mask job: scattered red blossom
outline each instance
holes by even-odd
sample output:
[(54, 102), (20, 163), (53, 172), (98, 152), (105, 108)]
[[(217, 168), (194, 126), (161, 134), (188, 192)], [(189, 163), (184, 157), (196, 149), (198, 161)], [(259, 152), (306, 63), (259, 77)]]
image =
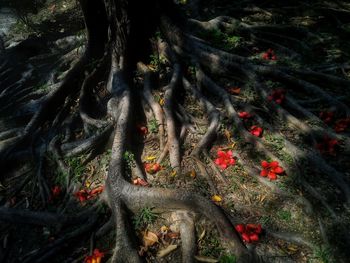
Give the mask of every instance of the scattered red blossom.
[(133, 182), (134, 185), (147, 186), (149, 185), (149, 183), (143, 179), (142, 179), (138, 177), (139, 178), (134, 179)]
[(240, 94), (241, 88), (239, 87), (235, 87), (236, 86), (232, 87), (228, 87), (227, 90), (230, 94), (235, 95), (236, 95)]
[(265, 60), (273, 60), (273, 61), (277, 60), (277, 58), (274, 51), (270, 48), (266, 51), (268, 52), (264, 52), (262, 55), (262, 58)]
[(338, 147), (339, 145), (339, 144), (338, 140), (330, 138), (327, 136), (325, 136), (322, 141), (322, 142), (316, 144), (316, 148), (320, 151), (321, 154), (324, 154), (335, 155), (337, 145)]
[(339, 133), (342, 132), (346, 131), (346, 130), (350, 125), (350, 118), (343, 118), (345, 119), (340, 119), (336, 121), (334, 128), (335, 132)]
[(327, 124), (331, 123), (333, 120), (334, 116), (334, 112), (330, 111), (324, 111), (320, 112), (319, 116), (322, 121)]
[(245, 225), (243, 224), (239, 224), (235, 226), (236, 231), (240, 234), (244, 242), (249, 243), (255, 242), (259, 241), (259, 236), (262, 232), (262, 228), (260, 224), (249, 224)]
[(81, 202), (83, 202), (93, 198), (99, 194), (104, 190), (104, 187), (102, 185), (91, 190), (85, 189), (79, 190), (78, 192), (74, 193), (75, 197)]
[(145, 126), (141, 125), (137, 125), (137, 129), (138, 131), (141, 135), (146, 136), (148, 133), (148, 128)]
[(89, 256), (86, 256), (84, 262), (85, 263), (100, 263), (102, 258), (103, 258), (105, 254), (98, 249), (94, 249), (93, 254)]
[(275, 103), (279, 104), (282, 104), (284, 102), (285, 98), (286, 91), (283, 89), (277, 89), (273, 91), (272, 91), (271, 95), (268, 96), (268, 100), (271, 101), (272, 99)]
[(54, 186), (51, 190), (52, 198), (56, 198), (60, 196), (62, 192), (62, 190), (60, 186)]
[(252, 118), (252, 115), (250, 113), (243, 111), (245, 112), (239, 112), (238, 115), (241, 119), (246, 120)]
[(146, 172), (150, 174), (154, 174), (161, 170), (163, 168), (159, 165), (161, 164), (155, 163), (145, 163), (144, 166)]
[(276, 161), (268, 162), (264, 160), (264, 161), (261, 162), (261, 165), (263, 169), (260, 173), (260, 176), (264, 177), (268, 177), (271, 180), (276, 180), (277, 178), (277, 174), (282, 174), (284, 173), (284, 169), (281, 167), (280, 167), (278, 162)]
[(217, 164), (223, 170), (225, 170), (228, 166), (232, 166), (235, 165), (236, 161), (233, 156), (233, 154), (230, 150), (226, 152), (219, 149), (217, 152), (217, 159), (215, 159), (215, 164)]
[(262, 128), (255, 125), (253, 125), (250, 129), (250, 133), (255, 136), (258, 137), (260, 137), (262, 134), (263, 130)]

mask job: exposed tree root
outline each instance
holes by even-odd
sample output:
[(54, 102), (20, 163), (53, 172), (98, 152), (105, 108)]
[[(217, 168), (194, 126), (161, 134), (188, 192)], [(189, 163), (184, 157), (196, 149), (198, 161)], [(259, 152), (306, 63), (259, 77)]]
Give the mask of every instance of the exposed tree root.
[[(238, 33), (258, 45), (273, 47), (286, 57), (301, 60), (303, 52), (311, 52), (311, 47), (300, 39), (304, 37), (317, 38), (306, 29), (279, 25), (252, 25), (227, 16), (222, 16), (206, 21), (191, 19), (183, 24), (177, 22), (171, 10), (177, 6), (170, 1), (151, 1), (148, 11), (156, 10), (162, 14), (160, 19), (152, 17), (159, 26), (163, 39), (161, 54), (167, 57), (165, 74), (159, 74), (160, 87), (164, 84), (164, 105), (155, 100), (152, 74), (139, 50), (138, 41), (143, 44), (155, 29), (143, 34), (135, 29), (148, 17), (139, 18), (135, 8), (136, 2), (123, 0), (90, 2), (81, 0), (88, 38), (85, 52), (58, 84), (54, 84), (49, 93), (35, 91), (26, 84), (32, 73), (31, 67), (20, 77), (6, 69), (8, 60), (0, 64), (1, 97), (1, 110), (10, 110), (12, 98), (21, 106), (18, 114), (23, 123), (9, 125), (0, 131), (0, 163), (35, 160), (36, 177), (24, 173), (6, 178), (9, 186), (18, 180), (24, 180), (7, 197), (15, 197), (30, 181), (38, 192), (40, 207), (46, 207), (50, 200), (52, 179), (46, 165), (49, 158), (65, 175), (65, 198), (59, 208), (66, 213), (73, 200), (68, 196), (76, 189), (69, 166), (65, 163), (65, 158), (73, 158), (84, 153), (91, 159), (112, 144), (105, 187), (105, 200), (112, 212), (111, 218), (102, 225), (98, 225), (98, 215), (85, 208), (75, 216), (45, 212), (35, 212), (5, 207), (0, 207), (0, 220), (7, 223), (58, 226), (80, 223), (80, 228), (67, 231), (50, 244), (21, 258), (22, 262), (46, 262), (80, 237), (96, 231), (96, 238), (101, 238), (111, 230), (115, 231), (115, 246), (110, 262), (141, 262), (130, 222), (131, 214), (150, 207), (158, 210), (174, 212), (173, 220), (179, 221), (182, 252), (182, 262), (193, 262), (196, 254), (196, 227), (198, 215), (202, 215), (216, 226), (229, 251), (237, 257), (237, 262), (259, 262), (259, 257), (245, 246), (235, 229), (236, 218), (206, 197), (188, 189), (172, 189), (134, 185), (132, 181), (136, 177), (152, 183), (157, 177), (146, 178), (140, 154), (131, 168), (124, 152), (133, 150), (131, 131), (135, 130), (134, 116), (147, 102), (157, 122), (160, 154), (156, 163), (163, 163), (169, 152), (170, 168), (164, 173), (172, 173), (179, 182), (183, 171), (183, 163), (191, 158), (210, 188), (209, 194), (227, 193), (226, 187), (231, 179), (226, 171), (221, 171), (210, 154), (210, 148), (215, 141), (222, 142), (220, 127), (234, 127), (235, 132), (227, 137), (236, 160), (241, 166), (239, 172), (249, 175), (250, 180), (271, 190), (273, 197), (302, 205), (304, 216), (320, 218), (321, 214), (313, 205), (320, 203), (334, 219), (339, 220), (339, 213), (317, 187), (307, 179), (307, 173), (298, 162), (305, 161), (310, 169), (322, 176), (332, 189), (340, 188), (342, 204), (350, 204), (349, 176), (314, 148), (320, 137), (325, 135), (340, 140), (344, 148), (348, 148), (350, 140), (346, 133), (338, 134), (323, 123), (309, 103), (321, 104), (325, 107), (334, 107), (341, 116), (350, 117), (350, 111), (346, 102), (327, 91), (324, 86), (331, 85), (347, 88), (350, 81), (324, 72), (342, 67), (341, 65), (329, 65), (322, 70), (310, 69), (296, 69), (242, 56), (211, 46), (210, 39), (204, 39), (203, 32), (209, 33), (214, 31)], [(284, 168), (287, 176), (280, 181), (295, 183), (295, 192), (283, 189), (281, 185), (259, 176), (261, 160), (275, 160)], [(224, 89), (225, 78), (236, 81), (260, 99), (242, 98), (241, 94), (232, 95)], [(267, 230), (270, 236), (314, 250), (316, 245), (294, 234), (285, 234)], [(264, 128), (264, 135), (254, 136), (238, 113), (244, 109), (254, 115), (254, 122)], [(268, 101), (273, 89), (265, 84), (269, 79), (283, 86), (288, 92), (282, 103)], [(204, 122), (195, 118), (180, 96), (184, 90), (187, 98), (194, 99), (207, 118)], [(206, 126), (205, 130), (185, 156), (181, 146), (191, 135), (196, 136), (198, 126)], [(272, 16), (271, 10), (254, 7), (243, 11)], [(199, 1), (191, 1), (190, 7), (195, 18), (199, 17)], [(135, 85), (135, 68), (143, 75), (141, 88)], [(265, 132), (282, 145), (278, 150), (272, 147)], [(345, 10), (329, 9), (322, 11), (343, 16), (349, 12)], [(286, 124), (275, 129), (272, 119), (276, 115)], [(311, 143), (300, 146), (295, 134), (306, 137)], [(329, 243), (324, 224), (319, 220), (321, 235)], [(312, 100), (297, 97), (298, 92), (311, 96)], [(195, 68), (192, 75), (187, 73), (188, 66)], [(244, 191), (239, 182), (235, 182), (240, 191)], [(95, 24), (95, 14), (102, 24)], [(297, 192), (305, 189), (305, 196)], [(290, 37), (285, 33), (290, 29)]]

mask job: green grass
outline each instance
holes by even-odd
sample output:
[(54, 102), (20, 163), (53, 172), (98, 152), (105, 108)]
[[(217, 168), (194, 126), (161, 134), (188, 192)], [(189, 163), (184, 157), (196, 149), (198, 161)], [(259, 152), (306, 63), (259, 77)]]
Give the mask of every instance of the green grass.
[(125, 151), (123, 157), (125, 161), (128, 168), (130, 169), (135, 166), (135, 159), (134, 154), (128, 151)]
[(159, 216), (159, 215), (153, 212), (153, 208), (142, 208), (133, 218), (133, 224), (135, 228), (135, 229), (139, 230), (143, 228), (145, 228), (149, 225), (155, 222)]
[(230, 255), (224, 254), (226, 255), (221, 256), (219, 262), (220, 263), (236, 263), (236, 259), (237, 260), (235, 255)]
[(335, 262), (332, 259), (332, 253), (330, 248), (328, 247), (322, 246), (320, 247), (314, 251), (314, 257), (323, 263), (328, 263)]
[(85, 166), (83, 163), (84, 156), (80, 156), (78, 157), (72, 157), (66, 158), (66, 162), (69, 167), (70, 171), (71, 174), (73, 179), (82, 176), (85, 170)]
[(148, 123), (148, 130), (152, 133), (158, 133), (159, 124), (158, 123), (156, 119), (151, 119)]
[(220, 255), (224, 250), (224, 249), (221, 245), (219, 240), (214, 236), (208, 236), (208, 237), (204, 239), (203, 249), (202, 250), (201, 254), (205, 256), (214, 258), (218, 258)]
[(292, 217), (291, 212), (283, 210), (281, 210), (277, 212), (277, 215), (280, 220), (288, 221), (292, 221), (291, 220)]

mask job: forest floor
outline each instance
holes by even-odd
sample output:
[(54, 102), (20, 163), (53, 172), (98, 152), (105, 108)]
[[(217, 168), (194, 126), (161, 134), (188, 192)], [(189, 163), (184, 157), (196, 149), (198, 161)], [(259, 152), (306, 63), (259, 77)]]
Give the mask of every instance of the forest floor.
[[(266, 99), (257, 93), (251, 82), (229, 77), (213, 78), (237, 104), (244, 128), (262, 141), (271, 155), (256, 151), (254, 145), (243, 137), (225, 114), (225, 107), (216, 96), (209, 97), (221, 115), (217, 138), (201, 161), (203, 170), (213, 178), (208, 181), (191, 152), (208, 129), (208, 117), (198, 100), (184, 94), (179, 113), (185, 112), (186, 133), (182, 142), (182, 171), (180, 175), (172, 170), (169, 159), (161, 156), (159, 141), (159, 125), (149, 106), (143, 105), (146, 114), (134, 111), (135, 139), (124, 156), (131, 180), (142, 187), (182, 188), (201, 194), (223, 209), (232, 218), (234, 224), (251, 224), (263, 226), (255, 242), (245, 242), (268, 262), (348, 262), (350, 240), (349, 234), (350, 210), (342, 191), (335, 183), (329, 170), (310, 164), (310, 157), (295, 154), (288, 143), (293, 144), (298, 149), (314, 149), (308, 151), (343, 175), (344, 182), (350, 183), (350, 150), (347, 143), (350, 133), (350, 120), (346, 113), (311, 92), (267, 78), (260, 79), (266, 88)], [(209, 1), (202, 1), (201, 22), (220, 16), (230, 16), (247, 25), (261, 28), (260, 33), (252, 35), (246, 30), (228, 31), (210, 30), (199, 36), (219, 49), (245, 57), (254, 62), (296, 70), (314, 70), (350, 80), (350, 5), (323, 1), (264, 1), (256, 1), (254, 6), (247, 1)], [(11, 99), (1, 97), (0, 132), (19, 127), (16, 116), (33, 113), (41, 97), (55, 88), (54, 82), (63, 78), (70, 67), (83, 52), (85, 40), (84, 26), (80, 12), (74, 1), (53, 1), (37, 14), (29, 16), (30, 25), (19, 20), (5, 40), (12, 45), (5, 51), (13, 56), (12, 64), (21, 75), (23, 90), (30, 88), (34, 92), (26, 101), (31, 100), (32, 104), (11, 104)], [(106, 205), (97, 202), (103, 195), (103, 187), (111, 154), (110, 142), (85, 153), (62, 158), (61, 163), (66, 166), (68, 173), (61, 169), (49, 154), (27, 163), (18, 163), (17, 169), (0, 177), (0, 204), (6, 207), (73, 214), (91, 208), (99, 211), (98, 227), (106, 224), (111, 213)], [(152, 207), (147, 207), (132, 215), (131, 225), (136, 232), (139, 253), (149, 262), (180, 262), (181, 235), (175, 213), (159, 211)], [(0, 227), (0, 262), (25, 262), (35, 252), (76, 229), (74, 224), (62, 229), (56, 226), (39, 226), (2, 223)], [(96, 247), (104, 253), (103, 263), (111, 257), (114, 244), (114, 230), (99, 236), (97, 226), (94, 231), (80, 235), (76, 242), (62, 245), (63, 251), (52, 262), (82, 262)], [(235, 256), (228, 251), (212, 223), (203, 216), (196, 225), (197, 262), (235, 262)], [(325, 82), (319, 84), (325, 92), (345, 105), (350, 105), (350, 87)], [(162, 85), (162, 77), (170, 72), (169, 64), (160, 54), (154, 53), (146, 64)], [(307, 38), (297, 38), (294, 29), (284, 29), (284, 32), (269, 30), (276, 25), (309, 31)], [(50, 198), (45, 202), (40, 190), (42, 177), (47, 181)], [(153, 89), (154, 98), (163, 108), (164, 102), (164, 89)], [(137, 177), (136, 163), (141, 163), (147, 172), (147, 182)], [(263, 161), (278, 161), (271, 156), (277, 157), (280, 166), (274, 175)], [(73, 127), (74, 139), (84, 139), (81, 126)], [(196, 79), (195, 69), (189, 65), (186, 77), (192, 82)], [(333, 131), (338, 137), (319, 134), (320, 130)], [(262, 184), (260, 172), (264, 169), (270, 171)], [(293, 102), (308, 110), (306, 115), (295, 107)], [(66, 183), (68, 175), (74, 183), (67, 190)], [(144, 80), (141, 75), (135, 78), (136, 87)], [(290, 115), (282, 115), (278, 109), (286, 110)], [(39, 41), (41, 48), (30, 44)], [(311, 82), (320, 83), (315, 75)], [(20, 184), (16, 177), (22, 177)], [(157, 34), (152, 41), (157, 41)]]

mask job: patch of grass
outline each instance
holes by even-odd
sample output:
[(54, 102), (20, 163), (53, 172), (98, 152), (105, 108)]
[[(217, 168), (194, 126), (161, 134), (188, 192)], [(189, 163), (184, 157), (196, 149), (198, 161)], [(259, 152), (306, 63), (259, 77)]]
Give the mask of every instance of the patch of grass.
[(279, 219), (286, 221), (290, 221), (292, 216), (290, 211), (282, 210), (281, 210), (277, 212), (277, 215)]
[(203, 248), (201, 254), (205, 256), (214, 258), (218, 258), (220, 255), (224, 250), (224, 249), (221, 245), (219, 240), (215, 236), (211, 235), (209, 236), (202, 241), (204, 241), (203, 246)]
[(35, 90), (40, 91), (47, 92), (51, 89), (49, 89), (49, 85), (46, 83), (42, 84), (39, 84), (35, 86), (34, 87)]
[(270, 146), (273, 150), (277, 152), (281, 151), (284, 147), (283, 139), (281, 138), (279, 138), (271, 134), (267, 134), (266, 133), (265, 138), (269, 143)]
[(239, 46), (239, 45), (241, 41), (241, 37), (233, 35), (231, 35), (231, 36), (216, 29), (214, 29), (202, 33), (201, 37), (209, 41), (215, 46), (224, 50), (229, 51)]
[(72, 157), (68, 158), (65, 160), (67, 164), (68, 165), (73, 179), (82, 176), (85, 170), (85, 165), (83, 164), (84, 156), (81, 156), (77, 157)]
[(155, 222), (159, 216), (159, 215), (153, 212), (153, 208), (146, 208), (148, 207), (141, 209), (133, 218), (133, 224), (135, 228), (135, 229), (139, 230), (146, 227), (151, 224)]
[(153, 54), (151, 55), (150, 56), (150, 65), (155, 69), (153, 70), (158, 71), (160, 70), (162, 65), (166, 64), (166, 58), (162, 56), (160, 56), (157, 54)]
[(222, 256), (221, 255), (219, 262), (220, 263), (236, 263), (237, 258), (236, 257), (235, 255), (230, 255), (226, 254)]
[(159, 124), (158, 123), (156, 119), (151, 119), (148, 123), (148, 130), (152, 133), (158, 133)]
[(261, 225), (265, 226), (269, 225), (271, 221), (271, 217), (269, 216), (262, 216), (260, 219), (260, 221)]
[(135, 159), (134, 154), (128, 151), (125, 151), (123, 157), (126, 163), (128, 168), (130, 169), (135, 166)]
[(332, 260), (332, 256), (331, 249), (329, 247), (323, 246), (321, 246), (315, 250), (314, 253), (314, 257), (319, 260), (323, 263), (328, 263), (335, 262)]

